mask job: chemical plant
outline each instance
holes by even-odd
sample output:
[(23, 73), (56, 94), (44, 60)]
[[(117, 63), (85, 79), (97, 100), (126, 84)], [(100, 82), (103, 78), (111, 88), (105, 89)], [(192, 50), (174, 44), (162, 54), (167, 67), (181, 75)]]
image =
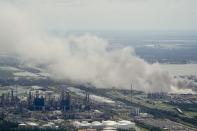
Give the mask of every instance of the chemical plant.
[[(80, 129), (104, 130), (107, 129), (131, 129), (135, 130), (135, 123), (130, 121), (128, 116), (130, 110), (125, 110), (121, 109), (121, 103), (117, 103), (107, 98), (101, 97), (94, 95), (90, 95), (89, 92), (80, 90), (76, 95), (72, 90), (74, 89), (79, 91), (79, 89), (71, 87), (65, 88), (66, 87), (60, 88), (58, 92), (44, 88), (36, 86), (31, 87), (30, 89), (26, 90), (26, 93), (21, 94), (18, 90), (19, 87), (15, 86), (10, 88), (7, 92), (2, 94), (0, 98), (0, 109), (1, 117), (8, 121), (10, 121), (18, 123), (18, 128), (43, 128), (57, 129), (61, 128)], [(117, 115), (126, 117), (126, 119), (118, 119)], [(117, 112), (116, 109), (120, 111), (121, 112)]]
[[(145, 93), (132, 90), (132, 86), (130, 90), (117, 90), (114, 86), (110, 89), (97, 89), (92, 87), (88, 87), (76, 85), (75, 86), (67, 85), (59, 85), (58, 87), (24, 86), (11, 86), (5, 87), (0, 97), (0, 118), (6, 121), (17, 123), (17, 128), (22, 129), (50, 129), (89, 130), (109, 130), (113, 131), (118, 130), (142, 130), (158, 128), (164, 130), (182, 130), (186, 131), (195, 129), (193, 125), (189, 126), (171, 120), (169, 116), (176, 115), (178, 120), (190, 123), (184, 119), (187, 112), (178, 106), (179, 100), (187, 99), (188, 104), (195, 104), (196, 100), (196, 97), (192, 95), (177, 95), (164, 93), (162, 92), (145, 94)], [(176, 104), (177, 106), (169, 106), (172, 104)], [(196, 121), (192, 118), (189, 120), (194, 120), (191, 123)]]

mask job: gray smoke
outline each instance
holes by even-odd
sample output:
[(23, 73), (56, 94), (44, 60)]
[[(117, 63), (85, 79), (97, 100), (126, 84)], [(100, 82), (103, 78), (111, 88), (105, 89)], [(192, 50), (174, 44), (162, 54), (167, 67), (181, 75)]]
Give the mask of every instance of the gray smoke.
[(50, 73), (55, 79), (67, 79), (82, 83), (90, 83), (99, 88), (110, 88), (114, 86), (118, 88), (130, 88), (131, 83), (134, 85), (133, 89), (149, 92), (154, 92), (163, 91), (170, 92), (174, 91), (178, 92), (178, 88), (177, 88), (168, 72), (162, 70), (159, 64), (149, 64), (135, 55), (134, 49), (127, 47), (121, 49), (109, 50), (109, 45), (107, 41), (97, 37), (89, 35), (79, 36), (70, 36), (66, 38), (62, 38), (51, 36), (38, 25), (40, 24), (35, 24), (36, 20), (32, 19), (25, 15), (19, 10), (11, 6), (6, 6), (6, 8), (1, 8), (0, 13), (0, 52), (5, 54), (18, 56), (25, 62), (29, 64), (33, 64), (34, 66), (45, 65), (45, 71)]
[(197, 92), (197, 76), (178, 76), (176, 77), (175, 77), (174, 81), (174, 85), (178, 87), (180, 91), (181, 90), (184, 90), (185, 92), (185, 89), (189, 89), (195, 91), (193, 92)]

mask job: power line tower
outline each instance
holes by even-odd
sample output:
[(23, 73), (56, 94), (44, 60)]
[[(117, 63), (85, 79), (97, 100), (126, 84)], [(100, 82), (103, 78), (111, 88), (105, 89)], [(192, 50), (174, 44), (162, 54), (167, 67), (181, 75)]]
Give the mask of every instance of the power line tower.
[(15, 88), (16, 88), (15, 94), (16, 92), (16, 98), (18, 98), (18, 86), (16, 84)]
[(133, 98), (132, 99), (133, 96), (133, 87), (131, 82), (130, 93), (130, 101), (132, 106)]

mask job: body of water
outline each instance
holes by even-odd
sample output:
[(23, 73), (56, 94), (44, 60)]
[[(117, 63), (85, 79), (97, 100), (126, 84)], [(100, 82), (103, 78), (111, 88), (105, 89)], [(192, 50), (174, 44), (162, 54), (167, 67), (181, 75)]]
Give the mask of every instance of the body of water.
[(197, 75), (197, 64), (161, 64), (161, 67), (165, 70), (166, 70), (172, 75)]

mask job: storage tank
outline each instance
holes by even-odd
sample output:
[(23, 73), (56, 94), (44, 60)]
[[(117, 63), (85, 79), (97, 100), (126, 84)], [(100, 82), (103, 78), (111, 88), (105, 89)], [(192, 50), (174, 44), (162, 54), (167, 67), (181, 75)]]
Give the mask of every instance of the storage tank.
[(35, 128), (39, 126), (37, 123), (31, 122), (27, 122), (27, 126), (31, 128)]
[(117, 122), (116, 121), (106, 120), (108, 121), (104, 121), (102, 122), (104, 127), (112, 127), (117, 128)]
[(27, 125), (23, 123), (22, 123), (17, 126), (20, 128), (25, 128)]
[(74, 124), (72, 125), (78, 128), (81, 127), (81, 123), (79, 121), (75, 121), (71, 124)]
[(44, 128), (55, 128), (55, 124), (51, 122), (48, 123), (41, 126)]
[(91, 123), (92, 127), (95, 128), (99, 128), (103, 127), (103, 123), (102, 123), (98, 121), (95, 121)]
[(100, 131), (117, 131), (116, 128), (112, 127), (106, 127), (102, 130)]
[(80, 127), (90, 127), (91, 125), (92, 124), (86, 121), (82, 121)]
[(130, 121), (124, 120), (120, 120), (122, 121), (118, 121), (117, 126), (118, 129), (129, 129), (133, 128), (134, 130), (135, 126), (135, 123)]

